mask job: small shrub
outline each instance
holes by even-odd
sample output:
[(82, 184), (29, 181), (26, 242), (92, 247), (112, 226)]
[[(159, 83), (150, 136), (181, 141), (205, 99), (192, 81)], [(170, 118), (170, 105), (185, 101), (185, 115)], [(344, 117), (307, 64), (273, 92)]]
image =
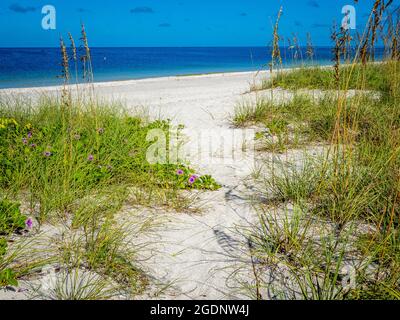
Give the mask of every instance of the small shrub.
[(16, 273), (10, 268), (2, 268), (3, 257), (6, 255), (7, 251), (7, 247), (8, 247), (6, 238), (0, 238), (0, 288), (6, 286), (11, 285), (15, 286), (19, 284), (18, 283), (16, 277)]
[(0, 235), (8, 235), (14, 232), (25, 228), (25, 224), (27, 217), (23, 215), (20, 211), (20, 204), (6, 200), (0, 200)]
[(18, 284), (18, 283), (15, 272), (11, 269), (7, 268), (8, 269), (0, 270), (0, 288), (2, 287), (11, 285), (12, 286), (17, 286)]
[(0, 236), (0, 259), (6, 254), (7, 250), (7, 240), (5, 238), (1, 238)]

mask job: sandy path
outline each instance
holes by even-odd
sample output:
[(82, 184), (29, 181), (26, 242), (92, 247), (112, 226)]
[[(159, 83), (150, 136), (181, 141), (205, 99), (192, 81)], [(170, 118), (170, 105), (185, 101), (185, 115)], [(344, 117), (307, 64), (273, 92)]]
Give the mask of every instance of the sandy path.
[[(237, 225), (243, 225), (251, 212), (246, 201), (240, 198), (241, 181), (251, 172), (252, 166), (250, 161), (246, 163), (242, 161), (236, 162), (231, 159), (222, 159), (216, 164), (195, 156), (189, 161), (203, 174), (211, 174), (224, 186), (219, 190), (201, 195), (201, 203), (205, 205), (204, 210), (201, 214), (176, 214), (157, 212), (166, 219), (149, 240), (152, 244), (149, 249), (152, 253), (151, 257), (143, 263), (158, 284), (150, 294), (151, 298), (165, 285), (171, 285), (168, 289), (158, 294), (156, 298), (181, 299), (209, 299), (246, 298), (238, 282), (238, 275), (234, 276), (235, 270), (240, 272), (240, 277), (251, 277), (251, 265), (244, 239), (232, 230)], [(229, 120), (234, 111), (235, 104), (244, 99), (243, 94), (254, 80), (255, 73), (235, 73), (138, 81), (112, 86), (105, 86), (98, 89), (98, 93), (104, 97), (124, 100), (128, 106), (144, 105), (150, 108), (151, 115), (172, 119), (174, 123), (186, 125), (185, 134), (189, 136), (190, 143), (197, 143), (199, 132), (212, 131), (229, 136), (233, 129), (230, 124)]]
[[(151, 291), (143, 298), (180, 299), (231, 299), (248, 297), (238, 282), (238, 278), (245, 277), (247, 281), (252, 281), (251, 264), (246, 245), (246, 240), (233, 231), (236, 225), (243, 225), (254, 214), (246, 201), (241, 198), (242, 181), (252, 170), (252, 161), (234, 161), (222, 157), (223, 163), (216, 164), (193, 157), (191, 164), (202, 174), (212, 174), (223, 187), (219, 191), (202, 193), (201, 199), (204, 209), (201, 214), (156, 212), (163, 222), (147, 240), (151, 243), (148, 247), (142, 263), (153, 278)], [(233, 114), (236, 103), (246, 98), (244, 94), (259, 75), (252, 72), (182, 77), (174, 77), (95, 84), (96, 92), (100, 97), (124, 101), (128, 107), (145, 106), (149, 108), (151, 117), (171, 118), (175, 124), (184, 124), (191, 143), (197, 143), (199, 131), (223, 130), (223, 134), (229, 136), (233, 131), (228, 118)], [(37, 91), (53, 91), (57, 88), (42, 88)], [(28, 88), (8, 91), (31, 92)]]

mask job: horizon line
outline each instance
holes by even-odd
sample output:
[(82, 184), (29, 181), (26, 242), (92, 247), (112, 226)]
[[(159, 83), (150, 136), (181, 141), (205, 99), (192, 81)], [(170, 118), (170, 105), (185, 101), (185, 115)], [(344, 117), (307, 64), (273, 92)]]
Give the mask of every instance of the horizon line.
[[(90, 48), (270, 48), (273, 46), (263, 46), (259, 45), (251, 46), (248, 45), (244, 46), (90, 46)], [(8, 46), (0, 46), (0, 49), (46, 49), (61, 48), (58, 46), (16, 46), (12, 47)], [(332, 45), (315, 45), (312, 47), (316, 48), (320, 47), (331, 48), (334, 46)], [(301, 48), (305, 48), (308, 46), (298, 46)], [(383, 47), (377, 46), (376, 48), (385, 48)], [(282, 47), (291, 47), (289, 46), (279, 46)]]

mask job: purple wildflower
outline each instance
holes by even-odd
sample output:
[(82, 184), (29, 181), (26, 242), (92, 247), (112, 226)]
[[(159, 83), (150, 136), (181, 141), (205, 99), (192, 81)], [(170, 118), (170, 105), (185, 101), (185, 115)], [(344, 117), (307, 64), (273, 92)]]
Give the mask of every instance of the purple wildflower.
[(190, 185), (194, 183), (198, 177), (196, 176), (198, 175), (192, 175), (189, 179), (188, 181)]
[(31, 229), (33, 225), (33, 222), (31, 218), (28, 218), (25, 222), (26, 227), (29, 229)]
[(28, 132), (27, 137), (28, 139), (32, 138), (32, 132)]
[(94, 157), (91, 153), (88, 157), (89, 162), (90, 161), (93, 161), (94, 159)]
[(184, 173), (185, 172), (181, 169), (178, 169), (176, 172), (177, 175), (183, 175)]
[(46, 151), (43, 153), (45, 157), (50, 157), (51, 156), (51, 152), (50, 151)]
[(22, 141), (25, 146), (26, 144), (27, 146), (28, 142), (27, 138), (23, 138)]
[(37, 145), (35, 143), (31, 143), (33, 144), (30, 144), (31, 149), (32, 148), (36, 148)]

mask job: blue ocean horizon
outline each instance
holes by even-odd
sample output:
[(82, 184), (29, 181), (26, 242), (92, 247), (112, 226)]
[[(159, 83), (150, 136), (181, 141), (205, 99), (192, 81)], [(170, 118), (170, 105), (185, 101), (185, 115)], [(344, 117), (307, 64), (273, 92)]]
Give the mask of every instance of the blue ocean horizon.
[[(267, 47), (137, 47), (116, 48), (96, 47), (91, 49), (94, 78), (94, 82), (114, 81), (149, 78), (171, 76), (227, 72), (256, 71), (269, 69), (268, 65), (271, 59), (271, 49)], [(63, 80), (59, 78), (61, 74), (61, 56), (59, 48), (0, 48), (0, 88), (15, 88), (49, 86), (62, 84)], [(297, 51), (283, 46), (281, 53), (284, 67), (290, 67), (311, 63), (306, 57), (306, 48)], [(332, 54), (330, 47), (314, 47), (315, 54), (312, 64), (327, 65), (331, 64)], [(75, 67), (74, 62), (70, 60), (71, 82), (75, 82)], [(82, 67), (78, 62), (78, 82), (82, 82)], [(378, 49), (376, 54), (378, 58), (383, 52)]]

